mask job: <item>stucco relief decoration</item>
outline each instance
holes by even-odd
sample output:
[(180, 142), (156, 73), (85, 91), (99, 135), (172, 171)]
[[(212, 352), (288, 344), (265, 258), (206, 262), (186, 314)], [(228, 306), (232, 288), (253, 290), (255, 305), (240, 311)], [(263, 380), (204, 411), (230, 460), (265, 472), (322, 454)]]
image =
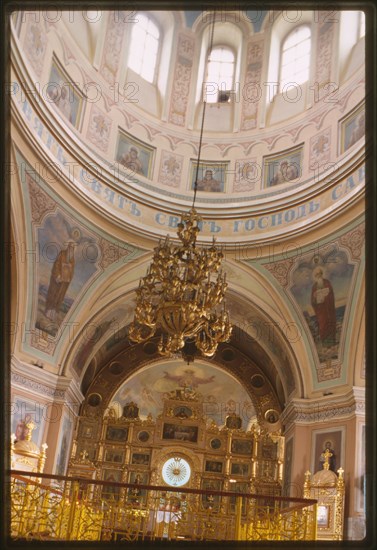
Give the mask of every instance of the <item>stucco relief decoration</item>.
[(292, 140), (293, 144), (294, 143), (296, 142), (301, 131), (304, 127), (303, 123), (299, 125), (289, 129), (286, 129), (286, 133), (291, 136)]
[(180, 34), (178, 41), (178, 49), (174, 72), (172, 95), (170, 107), (169, 122), (181, 126), (185, 125), (186, 114), (190, 85), (194, 52), (194, 38), (184, 34)]
[(101, 237), (98, 241), (98, 245), (100, 250), (100, 256), (99, 265), (102, 269), (106, 269), (109, 266), (115, 262), (124, 262), (127, 257), (132, 254), (132, 250), (128, 246), (121, 243), (113, 243)]
[(288, 259), (275, 262), (269, 264), (265, 264), (264, 267), (277, 279), (279, 283), (283, 288), (287, 288), (288, 284), (288, 277), (294, 263), (294, 259), (289, 258)]
[(174, 151), (177, 147), (180, 144), (185, 141), (181, 138), (180, 138), (167, 134), (165, 134), (165, 136), (168, 140), (172, 150)]
[(217, 149), (221, 152), (221, 156), (224, 157), (226, 154), (229, 148), (233, 146), (233, 143), (229, 142), (225, 143), (218, 143), (215, 145)]
[(34, 21), (32, 17), (27, 30), (24, 45), (24, 51), (37, 76), (40, 77), (43, 69), (43, 65), (47, 42), (47, 31), (45, 22), (43, 18), (36, 17)]
[(143, 126), (146, 130), (148, 134), (148, 137), (150, 141), (153, 141), (156, 136), (161, 134), (161, 131), (158, 129), (153, 127), (148, 124), (143, 124)]
[(107, 116), (97, 107), (93, 105), (91, 110), (88, 129), (87, 134), (87, 139), (94, 145), (98, 147), (101, 151), (107, 152), (109, 144), (110, 132), (111, 130), (112, 120)]
[(323, 171), (330, 160), (331, 146), (331, 128), (329, 127), (312, 137), (310, 140), (309, 166), (310, 170)]
[(353, 230), (344, 235), (340, 239), (340, 243), (350, 251), (353, 260), (359, 260), (364, 252), (365, 240), (365, 223), (361, 224)]
[(41, 189), (36, 183), (27, 171), (25, 174), (26, 182), (29, 192), (30, 203), (31, 209), (31, 215), (33, 223), (39, 224), (44, 216), (49, 212), (53, 212), (57, 206), (56, 202), (52, 199), (45, 193)]
[(184, 156), (176, 154), (163, 150), (162, 152), (158, 180), (161, 183), (170, 187), (179, 187), (180, 181), (181, 179), (183, 162)]
[(262, 66), (263, 52), (263, 41), (257, 42), (250, 42), (248, 46), (247, 55), (247, 70), (244, 85), (240, 87), (243, 90), (242, 95), (242, 107), (241, 130), (247, 130), (255, 128), (257, 125), (258, 107), (260, 100), (259, 94), (257, 91), (260, 85)]
[(351, 87), (347, 88), (345, 93), (338, 95), (340, 96), (338, 102), (337, 107), (341, 110), (339, 111), (343, 113), (348, 106), (349, 109), (349, 104), (348, 102), (349, 98), (353, 95), (358, 88), (362, 88), (363, 94), (365, 94), (365, 76), (363, 76), (356, 82), (353, 81)]
[(235, 165), (235, 173), (233, 185), (233, 192), (246, 192), (254, 190), (257, 182), (261, 183), (261, 169), (257, 162), (257, 158), (250, 158), (244, 159), (236, 160)]
[[(318, 355), (319, 362), (329, 369), (327, 373), (327, 379), (336, 377), (338, 369), (332, 370), (332, 362), (339, 363), (339, 346), (342, 336), (342, 330), (347, 314), (347, 309), (349, 302), (349, 296), (356, 264), (350, 258), (346, 250), (340, 247), (337, 242), (318, 249), (317, 253), (312, 252), (300, 257), (291, 273), (291, 283), (289, 289), (308, 327)], [(321, 372), (319, 371), (318, 376), (321, 380)]]
[(316, 129), (319, 130), (322, 126), (323, 122), (325, 118), (328, 114), (328, 110), (327, 109), (323, 109), (319, 114), (314, 116), (309, 119), (309, 123), (311, 124), (313, 123), (314, 124)]
[(66, 396), (65, 390), (59, 390), (40, 383), (14, 372), (11, 372), (11, 382), (16, 386), (23, 387), (21, 388), (25, 390), (29, 390), (32, 392), (49, 397), (49, 398), (62, 399)]
[(124, 110), (123, 109), (122, 113), (125, 123), (125, 124), (128, 129), (132, 128), (135, 123), (139, 123), (142, 127), (143, 126), (142, 122), (136, 117), (132, 115)]
[(125, 12), (120, 12), (110, 12), (109, 15), (108, 25), (106, 33), (104, 51), (100, 69), (100, 73), (107, 82), (111, 85), (115, 85), (117, 73), (120, 65), (120, 58), (124, 33), (127, 26), (124, 22), (128, 20), (125, 16)]
[(334, 30), (334, 26), (335, 18), (331, 15), (337, 12), (318, 11), (319, 22), (318, 31), (317, 51), (316, 62), (315, 78), (314, 80), (317, 87), (318, 85), (319, 98), (323, 97), (334, 90), (332, 86), (326, 86), (331, 80), (331, 69), (332, 49)]

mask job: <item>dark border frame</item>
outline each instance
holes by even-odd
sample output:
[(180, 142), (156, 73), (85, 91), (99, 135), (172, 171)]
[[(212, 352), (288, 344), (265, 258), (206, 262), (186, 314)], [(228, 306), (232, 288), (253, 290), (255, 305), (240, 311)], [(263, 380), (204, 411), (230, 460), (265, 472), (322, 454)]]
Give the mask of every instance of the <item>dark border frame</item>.
[[(281, 542), (275, 545), (300, 550), (304, 547), (323, 548), (377, 548), (377, 486), (376, 482), (377, 458), (376, 450), (377, 436), (377, 390), (376, 386), (377, 352), (376, 324), (377, 302), (376, 290), (377, 256), (377, 225), (376, 114), (377, 89), (376, 80), (376, 68), (377, 64), (376, 43), (377, 11), (374, 1), (343, 0), (331, 3), (327, 0), (284, 2), (287, 7), (306, 9), (361, 9), (367, 12), (366, 33), (366, 107), (367, 111), (366, 132), (367, 137), (366, 156), (366, 293), (366, 327), (366, 366), (367, 379), (366, 390), (366, 474), (367, 536), (363, 541), (321, 542), (298, 544)], [(8, 423), (10, 404), (10, 300), (11, 292), (10, 261), (11, 234), (10, 225), (10, 105), (6, 85), (10, 82), (9, 71), (10, 31), (8, 16), (13, 10), (51, 8), (54, 4), (48, 0), (4, 0), (0, 8), (1, 34), (2, 47), (0, 51), (2, 84), (1, 121), (3, 145), (0, 149), (2, 172), (0, 204), (2, 209), (0, 220), (1, 245), (0, 250), (0, 304), (2, 379), (3, 418), (1, 423), (0, 452), (0, 470), (2, 474), (0, 541), (1, 548), (66, 548), (70, 550), (85, 548), (114, 548), (114, 543), (99, 543), (57, 542), (51, 544), (34, 541), (27, 545), (22, 541), (11, 541), (6, 537), (9, 524), (9, 443), (10, 431)], [(250, 8), (250, 4), (241, 0), (195, 0), (185, 1), (151, 0), (145, 1), (133, 0), (125, 5), (122, 1), (110, 0), (106, 2), (96, 0), (86, 1), (63, 0), (58, 4), (60, 9), (91, 9), (96, 6), (108, 9), (130, 8), (164, 10), (242, 9)], [(269, 542), (257, 543), (187, 543), (169, 543), (165, 542), (133, 544), (138, 548), (184, 548), (192, 547), (219, 548), (253, 548), (257, 547), (272, 548)], [(258, 1), (252, 9), (281, 9), (283, 5), (269, 0)]]

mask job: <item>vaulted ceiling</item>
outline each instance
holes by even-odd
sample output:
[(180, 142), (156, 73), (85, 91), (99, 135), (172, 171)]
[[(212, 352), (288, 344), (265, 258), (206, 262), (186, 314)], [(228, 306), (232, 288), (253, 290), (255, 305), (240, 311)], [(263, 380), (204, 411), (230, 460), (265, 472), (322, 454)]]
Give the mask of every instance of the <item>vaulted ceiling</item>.
[[(125, 365), (108, 390), (108, 398), (122, 380), (158, 358), (155, 346), (131, 345), (126, 334), (133, 315), (135, 292), (140, 277), (144, 275), (158, 239), (168, 233), (174, 239), (179, 216), (189, 208), (193, 197), (192, 180), (199, 144), (201, 68), (210, 21), (200, 12), (152, 12), (163, 36), (156, 85), (144, 82), (127, 67), (130, 32), (124, 21), (130, 12), (102, 12), (101, 18), (64, 14), (55, 21), (52, 14), (22, 23), (16, 16), (13, 21), (12, 52), (12, 162), (15, 167), (12, 184), (13, 272), (12, 315), (22, 329), (13, 335), (13, 353), (26, 362), (41, 364), (47, 371), (75, 378), (85, 396), (97, 392), (114, 362)], [(281, 411), (292, 396), (306, 397), (363, 383), (362, 359), (364, 351), (364, 137), (351, 143), (351, 134), (363, 112), (364, 89), (363, 42), (357, 40), (337, 68), (338, 53), (344, 42), (344, 26), (325, 21), (314, 27), (311, 79), (320, 84), (318, 101), (311, 99), (309, 85), (303, 88), (305, 97), (295, 103), (279, 94), (269, 103), (263, 83), (275, 62), (272, 52), (295, 21), (287, 21), (280, 12), (246, 12), (239, 21), (217, 19), (218, 40), (228, 38), (239, 55), (238, 64), (241, 85), (257, 84), (263, 93), (257, 102), (241, 93), (235, 102), (216, 103), (207, 107), (201, 158), (221, 182), (221, 192), (199, 191), (196, 205), (204, 220), (200, 237), (201, 243), (209, 243), (214, 235), (223, 247), (229, 284), (227, 303), (235, 328), (229, 345), (222, 345), (210, 363), (233, 373), (251, 394), (261, 418), (269, 406)], [(321, 265), (334, 289), (337, 315), (336, 343), (326, 347), (320, 341), (311, 299), (314, 268)], [(76, 242), (74, 270), (56, 315), (49, 314), (47, 304), (53, 266), (59, 252), (70, 239)], [(73, 82), (70, 114), (51, 100), (51, 83), (62, 87), (65, 82)], [(300, 167), (300, 176), (276, 185), (272, 179), (284, 158)], [(138, 149), (143, 169), (131, 173), (120, 159), (132, 146)], [(326, 87), (329, 74), (339, 83), (334, 103)], [(251, 382), (258, 373), (264, 380), (259, 387)], [(312, 12), (304, 12), (303, 19), (311, 21)], [(244, 176), (250, 166), (254, 176)], [(120, 82), (120, 95), (113, 95)], [(36, 93), (24, 94), (27, 87)], [(137, 91), (134, 102), (129, 94)]]

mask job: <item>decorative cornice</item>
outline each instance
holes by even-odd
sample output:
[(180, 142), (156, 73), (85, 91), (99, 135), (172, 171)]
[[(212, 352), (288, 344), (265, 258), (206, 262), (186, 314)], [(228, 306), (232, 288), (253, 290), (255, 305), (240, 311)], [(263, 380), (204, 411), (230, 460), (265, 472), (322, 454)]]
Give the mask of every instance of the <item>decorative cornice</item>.
[(17, 373), (11, 373), (11, 381), (12, 385), (17, 386), (25, 390), (26, 389), (32, 393), (36, 395), (44, 395), (45, 397), (60, 398), (64, 398), (64, 391), (49, 387), (43, 384), (34, 381), (28, 378)]
[(39, 367), (24, 363), (14, 356), (11, 358), (11, 383), (13, 387), (28, 391), (31, 394), (53, 400), (55, 402), (66, 404), (69, 408), (76, 407), (82, 402), (84, 398), (77, 384), (74, 380), (51, 373)]
[(286, 430), (293, 424), (300, 424), (304, 425), (335, 421), (348, 419), (357, 416), (363, 416), (365, 413), (365, 389), (360, 387), (353, 387), (350, 391), (341, 395), (331, 395), (309, 399), (293, 399), (284, 410), (281, 418)]

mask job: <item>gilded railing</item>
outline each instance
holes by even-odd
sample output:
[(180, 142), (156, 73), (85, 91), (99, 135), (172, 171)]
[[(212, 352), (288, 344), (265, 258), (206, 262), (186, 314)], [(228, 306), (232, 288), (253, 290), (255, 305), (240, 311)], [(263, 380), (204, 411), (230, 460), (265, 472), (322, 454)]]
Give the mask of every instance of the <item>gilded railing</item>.
[(225, 492), (213, 492), (202, 490), (120, 483), (23, 472), (12, 470), (10, 477), (10, 535), (13, 539), (36, 540), (134, 541), (139, 540), (192, 540), (197, 541), (212, 540), (216, 541), (237, 540), (316, 540), (316, 500), (266, 496), (247, 493)]

